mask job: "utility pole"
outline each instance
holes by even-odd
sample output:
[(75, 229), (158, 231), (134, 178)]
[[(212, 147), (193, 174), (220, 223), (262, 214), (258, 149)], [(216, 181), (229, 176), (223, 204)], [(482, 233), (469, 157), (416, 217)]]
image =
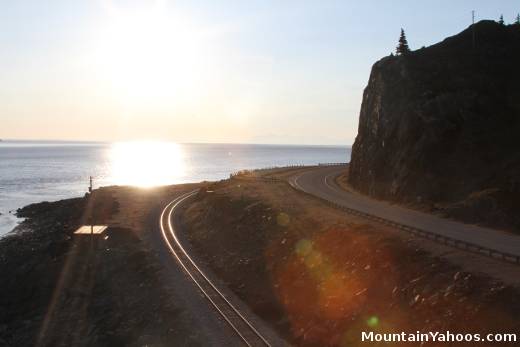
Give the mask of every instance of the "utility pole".
[(472, 10), (472, 45), (474, 50), (476, 46), (476, 42), (475, 25), (475, 12), (476, 11)]
[[(90, 174), (89, 179), (89, 186), (88, 190), (90, 195), (88, 198), (91, 202), (92, 201), (92, 197), (93, 185), (93, 178)], [(90, 211), (90, 220), (91, 238), (91, 246), (92, 246), (93, 228), (94, 223), (93, 218), (93, 211)]]

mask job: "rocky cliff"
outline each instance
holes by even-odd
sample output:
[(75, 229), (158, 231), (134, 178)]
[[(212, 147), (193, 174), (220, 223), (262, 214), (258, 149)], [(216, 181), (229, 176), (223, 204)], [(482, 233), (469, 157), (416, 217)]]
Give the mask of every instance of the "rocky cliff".
[(359, 121), (359, 130), (354, 144), (349, 173), (349, 183), (363, 193), (386, 199), (418, 203), (444, 210), (446, 214), (471, 222), (483, 222), (491, 225), (520, 227), (520, 107), (520, 25), (505, 26), (491, 21), (481, 21), (458, 34), (432, 46), (414, 51), (404, 56), (388, 56), (374, 64), (363, 98)]

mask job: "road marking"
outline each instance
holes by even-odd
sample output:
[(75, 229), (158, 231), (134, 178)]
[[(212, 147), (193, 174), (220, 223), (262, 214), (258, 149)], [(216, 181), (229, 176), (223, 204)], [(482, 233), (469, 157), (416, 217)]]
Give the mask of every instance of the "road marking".
[(290, 179), (289, 180), (289, 184), (294, 188), (300, 190), (302, 190), (299, 186), (297, 182), (301, 174), (294, 176)]
[(324, 182), (325, 180), (325, 185), (331, 189), (331, 190), (336, 191), (338, 191), (334, 188), (336, 187), (331, 186), (329, 182), (328, 181), (330, 177), (331, 176), (335, 174), (336, 173), (331, 173), (333, 174), (330, 174), (326, 176), (325, 175)]

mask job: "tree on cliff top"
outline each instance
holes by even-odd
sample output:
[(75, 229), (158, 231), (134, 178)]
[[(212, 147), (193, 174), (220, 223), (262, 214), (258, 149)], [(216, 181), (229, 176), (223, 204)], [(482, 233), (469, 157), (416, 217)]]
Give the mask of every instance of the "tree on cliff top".
[(405, 33), (403, 29), (401, 29), (401, 33), (400, 36), (396, 50), (396, 54), (399, 55), (404, 55), (410, 52), (410, 48), (409, 48)]
[(501, 15), (498, 22), (499, 24), (504, 25), (505, 24), (504, 21), (503, 15)]
[(517, 14), (514, 24), (519, 25), (520, 25), (520, 14)]

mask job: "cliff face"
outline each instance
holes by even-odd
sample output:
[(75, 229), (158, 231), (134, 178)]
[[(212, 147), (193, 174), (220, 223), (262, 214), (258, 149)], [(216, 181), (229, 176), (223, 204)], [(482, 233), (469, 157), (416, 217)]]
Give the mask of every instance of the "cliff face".
[[(462, 32), (435, 45), (415, 51), (406, 56), (384, 58), (373, 65), (368, 85), (364, 92), (359, 122), (358, 134), (354, 144), (349, 174), (350, 184), (363, 193), (387, 199), (409, 202), (435, 203), (437, 208), (443, 205), (448, 214), (470, 221), (481, 221), (496, 225), (520, 225), (518, 214), (520, 190), (520, 25), (503, 26), (491, 21), (482, 21)], [(475, 32), (476, 45), (473, 49), (473, 31)]]

